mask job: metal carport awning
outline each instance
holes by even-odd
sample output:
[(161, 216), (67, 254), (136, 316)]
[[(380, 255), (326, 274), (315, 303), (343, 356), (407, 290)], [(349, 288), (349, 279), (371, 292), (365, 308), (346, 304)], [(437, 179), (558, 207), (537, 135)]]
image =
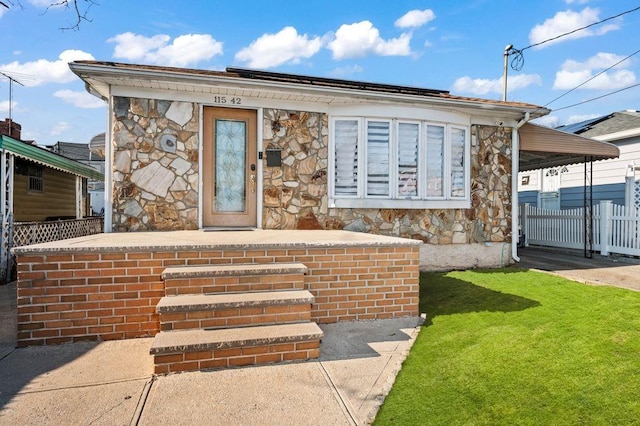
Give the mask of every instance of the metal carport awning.
[(519, 129), (520, 147), (519, 171), (527, 171), (566, 165), (619, 157), (619, 148), (613, 144), (596, 140), (530, 123), (526, 123)]
[(593, 172), (593, 161), (615, 158), (619, 157), (620, 153), (619, 149), (616, 145), (545, 127), (525, 122), (518, 131), (520, 140), (519, 159), (519, 172), (556, 167), (580, 163), (584, 163), (584, 185), (583, 190), (584, 196), (583, 200), (584, 214), (584, 256), (590, 258), (593, 252), (593, 190), (592, 186)]

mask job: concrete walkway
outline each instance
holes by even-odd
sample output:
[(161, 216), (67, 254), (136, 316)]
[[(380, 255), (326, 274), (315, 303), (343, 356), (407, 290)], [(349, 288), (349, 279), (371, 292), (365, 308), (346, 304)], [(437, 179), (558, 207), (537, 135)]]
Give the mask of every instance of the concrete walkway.
[(321, 358), (317, 361), (158, 376), (153, 375), (152, 358), (149, 354), (151, 338), (15, 349), (15, 283), (0, 288), (0, 424), (74, 425), (105, 424), (174, 425), (178, 424), (313, 425), (365, 425), (373, 419), (419, 331), (420, 318), (341, 323), (321, 326), (325, 334), (321, 347)]
[(530, 269), (535, 269), (559, 275), (572, 280), (591, 285), (609, 285), (628, 289), (640, 292), (640, 259), (616, 255), (604, 256), (594, 253), (592, 258), (584, 258), (584, 251), (536, 247), (518, 248), (518, 253), (522, 261), (515, 266)]

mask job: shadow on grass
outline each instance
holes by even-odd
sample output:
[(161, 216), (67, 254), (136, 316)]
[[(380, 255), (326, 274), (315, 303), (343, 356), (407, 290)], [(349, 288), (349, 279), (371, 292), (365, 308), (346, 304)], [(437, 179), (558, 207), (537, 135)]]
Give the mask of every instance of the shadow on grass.
[(420, 311), (428, 314), (424, 326), (432, 325), (432, 320), (435, 316), (487, 311), (492, 312), (514, 312), (536, 307), (541, 304), (537, 301), (518, 296), (500, 292), (476, 285), (470, 282), (446, 276), (446, 273), (421, 274), (420, 283)]

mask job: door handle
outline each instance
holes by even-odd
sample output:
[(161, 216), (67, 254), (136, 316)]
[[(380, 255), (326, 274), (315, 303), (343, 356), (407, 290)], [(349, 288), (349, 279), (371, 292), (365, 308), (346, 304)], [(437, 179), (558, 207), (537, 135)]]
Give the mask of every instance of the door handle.
[(250, 177), (251, 188), (251, 192), (254, 193), (256, 192), (256, 176), (255, 174), (251, 174)]

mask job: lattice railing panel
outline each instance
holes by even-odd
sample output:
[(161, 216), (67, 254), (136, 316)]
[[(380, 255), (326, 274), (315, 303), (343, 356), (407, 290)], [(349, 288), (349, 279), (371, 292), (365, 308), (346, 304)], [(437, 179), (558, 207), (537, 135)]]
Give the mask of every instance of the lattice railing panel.
[(15, 222), (13, 228), (13, 247), (42, 243), (96, 234), (103, 232), (103, 217), (93, 218), (71, 220), (64, 220), (44, 222)]

